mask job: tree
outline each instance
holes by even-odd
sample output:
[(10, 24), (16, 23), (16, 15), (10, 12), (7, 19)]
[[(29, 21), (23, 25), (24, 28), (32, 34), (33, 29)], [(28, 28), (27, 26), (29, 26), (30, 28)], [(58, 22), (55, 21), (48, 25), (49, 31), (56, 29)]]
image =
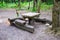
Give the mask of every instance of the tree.
[(3, 1), (5, 0), (1, 0), (2, 5), (3, 7)]
[(56, 30), (53, 32), (58, 33), (56, 32), (60, 31), (60, 0), (54, 0), (53, 10), (52, 17), (53, 22), (52, 27), (53, 30)]
[(40, 12), (41, 0), (38, 0), (38, 7), (37, 10), (39, 14)]
[(14, 1), (16, 5), (16, 0), (14, 0)]
[(33, 3), (33, 11), (37, 11), (39, 14), (40, 12), (41, 0), (34, 0)]
[(37, 0), (33, 0), (33, 11), (34, 11), (38, 10), (36, 9), (37, 5)]
[(46, 2), (48, 0), (41, 0), (42, 2)]
[(30, 0), (29, 0), (29, 4), (28, 9), (30, 8)]
[(20, 4), (21, 0), (18, 0), (18, 7), (21, 8)]

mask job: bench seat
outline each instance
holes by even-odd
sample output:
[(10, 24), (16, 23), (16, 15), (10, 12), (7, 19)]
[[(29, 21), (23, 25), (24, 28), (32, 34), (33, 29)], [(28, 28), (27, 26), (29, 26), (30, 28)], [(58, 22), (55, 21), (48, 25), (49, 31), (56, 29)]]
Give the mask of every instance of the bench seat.
[(25, 24), (25, 21), (19, 20), (15, 20), (14, 23), (16, 26), (17, 27), (24, 30), (28, 31), (32, 33), (34, 32), (34, 26), (28, 25)]

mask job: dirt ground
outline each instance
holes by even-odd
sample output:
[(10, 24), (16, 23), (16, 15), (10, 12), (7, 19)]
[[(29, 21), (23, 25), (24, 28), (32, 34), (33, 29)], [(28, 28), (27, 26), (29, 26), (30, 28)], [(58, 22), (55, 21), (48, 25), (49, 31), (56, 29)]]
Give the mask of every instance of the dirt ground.
[[(60, 40), (60, 36), (54, 36), (53, 34), (46, 32), (46, 30), (48, 27), (44, 24), (35, 22), (34, 26), (35, 28), (35, 29), (34, 33), (30, 33), (26, 31), (19, 29), (13, 26), (9, 26), (7, 22), (7, 18), (14, 17), (16, 17), (16, 14), (15, 9), (5, 9), (7, 10), (0, 9), (0, 21), (2, 20), (2, 22), (0, 22), (0, 35), (0, 40)], [(49, 11), (41, 11), (41, 14), (39, 18), (45, 18), (49, 20), (52, 20), (52, 10), (47, 10)], [(21, 14), (23, 12), (22, 10)]]

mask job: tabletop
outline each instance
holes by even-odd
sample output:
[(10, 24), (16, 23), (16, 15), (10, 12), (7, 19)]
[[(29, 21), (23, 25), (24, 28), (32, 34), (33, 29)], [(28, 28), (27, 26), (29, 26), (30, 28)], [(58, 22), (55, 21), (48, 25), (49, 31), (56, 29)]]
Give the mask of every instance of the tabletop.
[(31, 12), (22, 14), (20, 14), (24, 17), (34, 17), (40, 15), (40, 13), (32, 13)]

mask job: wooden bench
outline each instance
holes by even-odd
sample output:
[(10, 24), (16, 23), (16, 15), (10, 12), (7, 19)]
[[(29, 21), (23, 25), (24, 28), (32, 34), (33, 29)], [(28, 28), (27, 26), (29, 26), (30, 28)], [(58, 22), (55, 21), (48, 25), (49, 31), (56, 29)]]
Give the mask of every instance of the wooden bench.
[(16, 26), (17, 27), (24, 30), (28, 31), (32, 33), (34, 32), (34, 26), (29, 25), (27, 24), (26, 26), (26, 22), (22, 20), (17, 20), (19, 19), (16, 20), (13, 22)]
[(52, 23), (53, 22), (49, 20), (44, 18), (42, 19), (38, 18), (34, 18), (35, 21), (37, 22), (41, 22), (45, 24), (45, 23), (49, 23), (51, 26)]
[(18, 19), (23, 20), (23, 18), (8, 18), (8, 20), (10, 23), (10, 25), (13, 25), (13, 22)]

